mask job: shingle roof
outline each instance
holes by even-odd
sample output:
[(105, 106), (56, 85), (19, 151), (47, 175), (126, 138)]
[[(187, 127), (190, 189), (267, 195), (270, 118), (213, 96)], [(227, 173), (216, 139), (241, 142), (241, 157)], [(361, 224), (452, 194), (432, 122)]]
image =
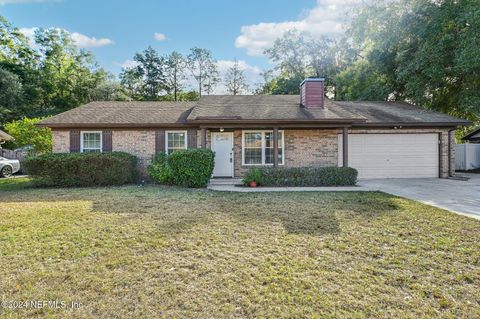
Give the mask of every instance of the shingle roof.
[(349, 110), (366, 118), (366, 123), (377, 124), (389, 123), (402, 124), (402, 123), (409, 124), (421, 123), (425, 124), (432, 123), (438, 124), (445, 123), (462, 123), (466, 125), (472, 124), (470, 122), (465, 120), (442, 113), (426, 109), (404, 102), (395, 102), (379, 101), (375, 102), (365, 101), (352, 102), (336, 101), (334, 103), (337, 107), (348, 108)]
[(363, 101), (355, 102), (346, 102), (325, 100), (325, 109), (299, 107), (300, 96), (296, 95), (276, 95), (264, 96), (258, 95), (256, 96), (208, 96), (202, 97), (188, 118), (189, 121), (204, 121), (209, 119), (230, 117), (234, 121), (247, 120), (288, 120), (295, 121), (302, 120), (325, 121), (344, 120), (348, 119), (358, 123), (375, 124), (408, 124), (412, 125), (419, 124), (437, 124), (470, 125), (469, 121), (426, 109), (403, 102), (388, 102), (384, 101), (374, 102)]
[(148, 126), (181, 125), (185, 123), (187, 118), (196, 102), (125, 102), (109, 101), (107, 102), (92, 102), (41, 121), (39, 124), (45, 126), (126, 126)]
[(4, 141), (13, 140), (14, 138), (5, 132), (1, 130), (0, 131), (0, 141)]
[(444, 126), (471, 125), (468, 121), (401, 102), (345, 102), (325, 100), (325, 108), (309, 108), (299, 107), (299, 95), (281, 95), (219, 96), (202, 96), (198, 102), (92, 102), (42, 121), (39, 125), (53, 127), (151, 127), (193, 125), (204, 123), (221, 124), (225, 123), (274, 122), (291, 123), (289, 124), (310, 122), (321, 123), (351, 123), (357, 125), (421, 125)]
[(478, 128), (463, 137), (462, 136), (462, 140), (480, 140), (480, 127), (478, 127)]
[(339, 121), (343, 120), (352, 121), (366, 121), (364, 117), (349, 111), (347, 108), (342, 108), (334, 107), (330, 100), (326, 100), (326, 108), (305, 108), (299, 106), (299, 95), (262, 95), (240, 96), (230, 96), (205, 96), (200, 99), (188, 118), (188, 121), (206, 121), (214, 119), (233, 120), (256, 120), (279, 121)]

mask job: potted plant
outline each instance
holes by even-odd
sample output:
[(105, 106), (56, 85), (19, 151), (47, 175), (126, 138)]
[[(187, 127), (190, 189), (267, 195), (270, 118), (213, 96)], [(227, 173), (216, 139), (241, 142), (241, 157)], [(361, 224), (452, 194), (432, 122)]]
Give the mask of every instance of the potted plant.
[(251, 187), (256, 187), (261, 184), (262, 177), (262, 173), (260, 169), (256, 168), (251, 168), (246, 174), (244, 178), (243, 179), (243, 183)]

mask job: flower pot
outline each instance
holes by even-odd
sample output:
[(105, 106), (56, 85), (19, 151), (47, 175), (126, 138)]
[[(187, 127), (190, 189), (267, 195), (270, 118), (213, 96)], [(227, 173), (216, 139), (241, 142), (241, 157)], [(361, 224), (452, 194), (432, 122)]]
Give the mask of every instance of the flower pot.
[(257, 187), (257, 182), (253, 181), (252, 180), (249, 184), (250, 187)]

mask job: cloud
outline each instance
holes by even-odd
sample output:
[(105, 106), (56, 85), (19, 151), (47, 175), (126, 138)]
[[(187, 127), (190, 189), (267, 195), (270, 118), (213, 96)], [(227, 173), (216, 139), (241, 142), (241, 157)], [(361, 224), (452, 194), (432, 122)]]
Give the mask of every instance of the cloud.
[(166, 40), (166, 35), (162, 33), (155, 32), (153, 38), (158, 41), (161, 41)]
[(39, 28), (34, 27), (32, 28), (20, 28), (19, 31), (26, 37), (30, 39), (32, 39), (34, 37), (35, 31)]
[(136, 61), (128, 59), (121, 63), (115, 62), (113, 63), (117, 66), (119, 66), (125, 69), (130, 69), (136, 67), (138, 63)]
[(76, 45), (80, 48), (87, 48), (100, 47), (108, 45), (114, 44), (114, 41), (110, 39), (106, 38), (102, 38), (98, 39), (94, 37), (89, 37), (83, 34), (76, 32), (72, 33), (71, 32), (71, 36)]
[(56, 2), (59, 0), (0, 0), (0, 5), (11, 4), (28, 3), (35, 3), (52, 2)]
[(294, 29), (301, 31), (308, 31), (314, 36), (326, 35), (334, 37), (343, 33), (345, 29), (345, 25), (348, 20), (348, 12), (354, 8), (365, 3), (365, 0), (317, 0), (316, 6), (312, 9), (304, 11), (300, 16), (298, 20), (292, 21), (274, 22), (270, 23), (262, 22), (257, 24), (242, 26), (240, 32), (241, 34), (235, 39), (235, 46), (238, 48), (245, 48), (248, 55), (257, 56), (261, 56), (265, 50), (271, 47), (276, 39), (280, 37), (287, 31)]
[[(80, 48), (92, 48), (115, 44), (113, 40), (106, 38), (102, 38), (98, 39), (94, 37), (90, 37), (80, 33), (76, 32), (71, 33), (67, 30), (63, 30), (70, 34), (71, 37), (76, 46)], [(19, 31), (25, 35), (30, 41), (33, 45), (33, 39), (35, 32), (38, 28), (36, 26), (31, 28), (20, 28)]]

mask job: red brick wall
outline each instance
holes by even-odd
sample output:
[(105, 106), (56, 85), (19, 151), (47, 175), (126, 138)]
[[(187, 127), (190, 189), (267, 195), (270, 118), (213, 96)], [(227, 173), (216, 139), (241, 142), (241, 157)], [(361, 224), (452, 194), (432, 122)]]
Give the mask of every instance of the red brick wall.
[(307, 107), (324, 107), (324, 82), (318, 80), (314, 81), (310, 81), (306, 80), (302, 85), (301, 90), (301, 99), (303, 106)]

